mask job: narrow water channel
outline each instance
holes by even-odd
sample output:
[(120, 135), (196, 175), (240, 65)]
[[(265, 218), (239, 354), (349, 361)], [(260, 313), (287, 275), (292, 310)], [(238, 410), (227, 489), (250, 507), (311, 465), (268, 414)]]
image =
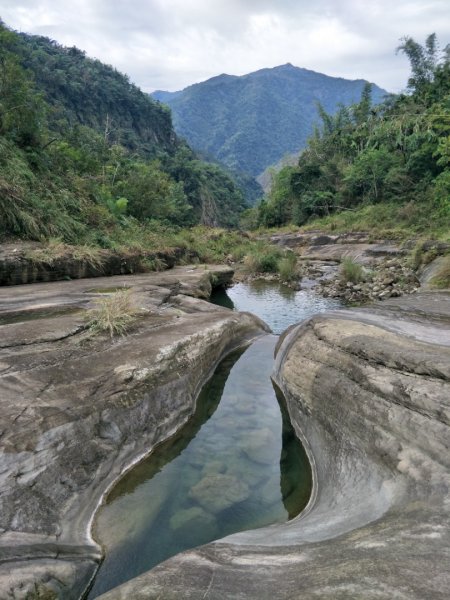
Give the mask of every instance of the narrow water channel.
[[(270, 380), (276, 335), (268, 335), (259, 339), (248, 348), (231, 354), (221, 363), (199, 397), (196, 414), (177, 436), (160, 445), (152, 454), (123, 477), (111, 492), (96, 519), (94, 537), (102, 543), (106, 555), (88, 598), (91, 599), (145, 571), (177, 553), (235, 532), (284, 521), (296, 516), (308, 502), (311, 484), (311, 472), (305, 453), (291, 426), (282, 399), (277, 399)], [(336, 306), (336, 302), (317, 297), (310, 291), (294, 292), (277, 284), (258, 282), (252, 284), (239, 284), (228, 290), (228, 294), (217, 293), (212, 301), (257, 314), (267, 322), (276, 333), (314, 313)]]

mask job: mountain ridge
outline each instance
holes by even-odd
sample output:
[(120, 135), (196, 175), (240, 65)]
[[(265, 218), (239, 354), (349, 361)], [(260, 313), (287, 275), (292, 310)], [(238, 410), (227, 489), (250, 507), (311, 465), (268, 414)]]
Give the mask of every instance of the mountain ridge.
[[(349, 80), (341, 77), (334, 77), (288, 63), (275, 67), (262, 69), (241, 76), (222, 74), (175, 92), (156, 91), (151, 94), (153, 98), (171, 107), (174, 127), (178, 134), (186, 139), (195, 149), (212, 156), (229, 168), (246, 172), (255, 177), (261, 174), (267, 167), (276, 163), (286, 154), (298, 152), (304, 147), (317, 118), (317, 102), (321, 103), (327, 112), (335, 112), (340, 104), (349, 105), (358, 101), (366, 81), (362, 79)], [(375, 103), (379, 103), (388, 92), (372, 83), (373, 98)]]

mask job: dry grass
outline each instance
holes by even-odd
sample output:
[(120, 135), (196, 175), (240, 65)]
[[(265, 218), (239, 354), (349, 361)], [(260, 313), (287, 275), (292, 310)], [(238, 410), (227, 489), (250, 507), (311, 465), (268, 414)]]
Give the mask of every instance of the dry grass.
[(124, 335), (135, 322), (139, 311), (133, 303), (130, 290), (124, 289), (95, 300), (96, 306), (89, 310), (87, 316), (87, 327), (94, 333), (99, 333), (108, 332), (112, 339), (115, 335)]
[(69, 259), (71, 258), (78, 261), (84, 261), (94, 267), (101, 267), (104, 261), (101, 249), (99, 248), (87, 245), (73, 246), (66, 244), (59, 238), (50, 238), (45, 244), (38, 248), (33, 249), (26, 254), (26, 258), (35, 263), (43, 263), (51, 267), (57, 261), (65, 258)]

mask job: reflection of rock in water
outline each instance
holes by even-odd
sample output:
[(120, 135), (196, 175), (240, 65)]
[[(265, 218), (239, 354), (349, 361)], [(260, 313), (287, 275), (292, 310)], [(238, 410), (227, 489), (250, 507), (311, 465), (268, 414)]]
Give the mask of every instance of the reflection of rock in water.
[(96, 523), (95, 532), (101, 531), (102, 543), (109, 548), (117, 546), (125, 542), (140, 536), (143, 530), (151, 527), (169, 496), (174, 490), (176, 483), (170, 475), (158, 478), (158, 486), (154, 486), (150, 502), (144, 500), (148, 493), (143, 486), (134, 495), (123, 496), (116, 502), (114, 513), (117, 517), (100, 512)]
[(304, 449), (297, 437), (291, 423), (284, 398), (278, 387), (274, 384), (275, 391), (280, 407), (282, 419), (282, 449), (280, 459), (280, 485), (283, 503), (290, 519), (298, 515), (299, 511), (299, 507), (305, 507), (310, 497), (312, 473), (310, 465)]
[(232, 310), (234, 309), (234, 303), (228, 295), (223, 287), (215, 288), (210, 297), (210, 302), (223, 307), (228, 308)]

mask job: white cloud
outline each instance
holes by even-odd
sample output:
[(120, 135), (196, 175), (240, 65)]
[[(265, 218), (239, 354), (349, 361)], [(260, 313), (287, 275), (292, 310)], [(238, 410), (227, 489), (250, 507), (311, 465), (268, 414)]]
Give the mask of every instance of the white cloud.
[(73, 0), (3, 0), (2, 18), (11, 27), (31, 33), (46, 35), (66, 45), (73, 45), (127, 73), (132, 80), (148, 91), (159, 88), (174, 90), (221, 73), (240, 74), (288, 62), (335, 76), (369, 79), (390, 90), (399, 90), (405, 86), (409, 71), (407, 59), (394, 55), (401, 36), (410, 35), (421, 41), (431, 32), (436, 32), (443, 44), (450, 42), (450, 7), (447, 0), (381, 0), (370, 2), (363, 0), (304, 0)]

